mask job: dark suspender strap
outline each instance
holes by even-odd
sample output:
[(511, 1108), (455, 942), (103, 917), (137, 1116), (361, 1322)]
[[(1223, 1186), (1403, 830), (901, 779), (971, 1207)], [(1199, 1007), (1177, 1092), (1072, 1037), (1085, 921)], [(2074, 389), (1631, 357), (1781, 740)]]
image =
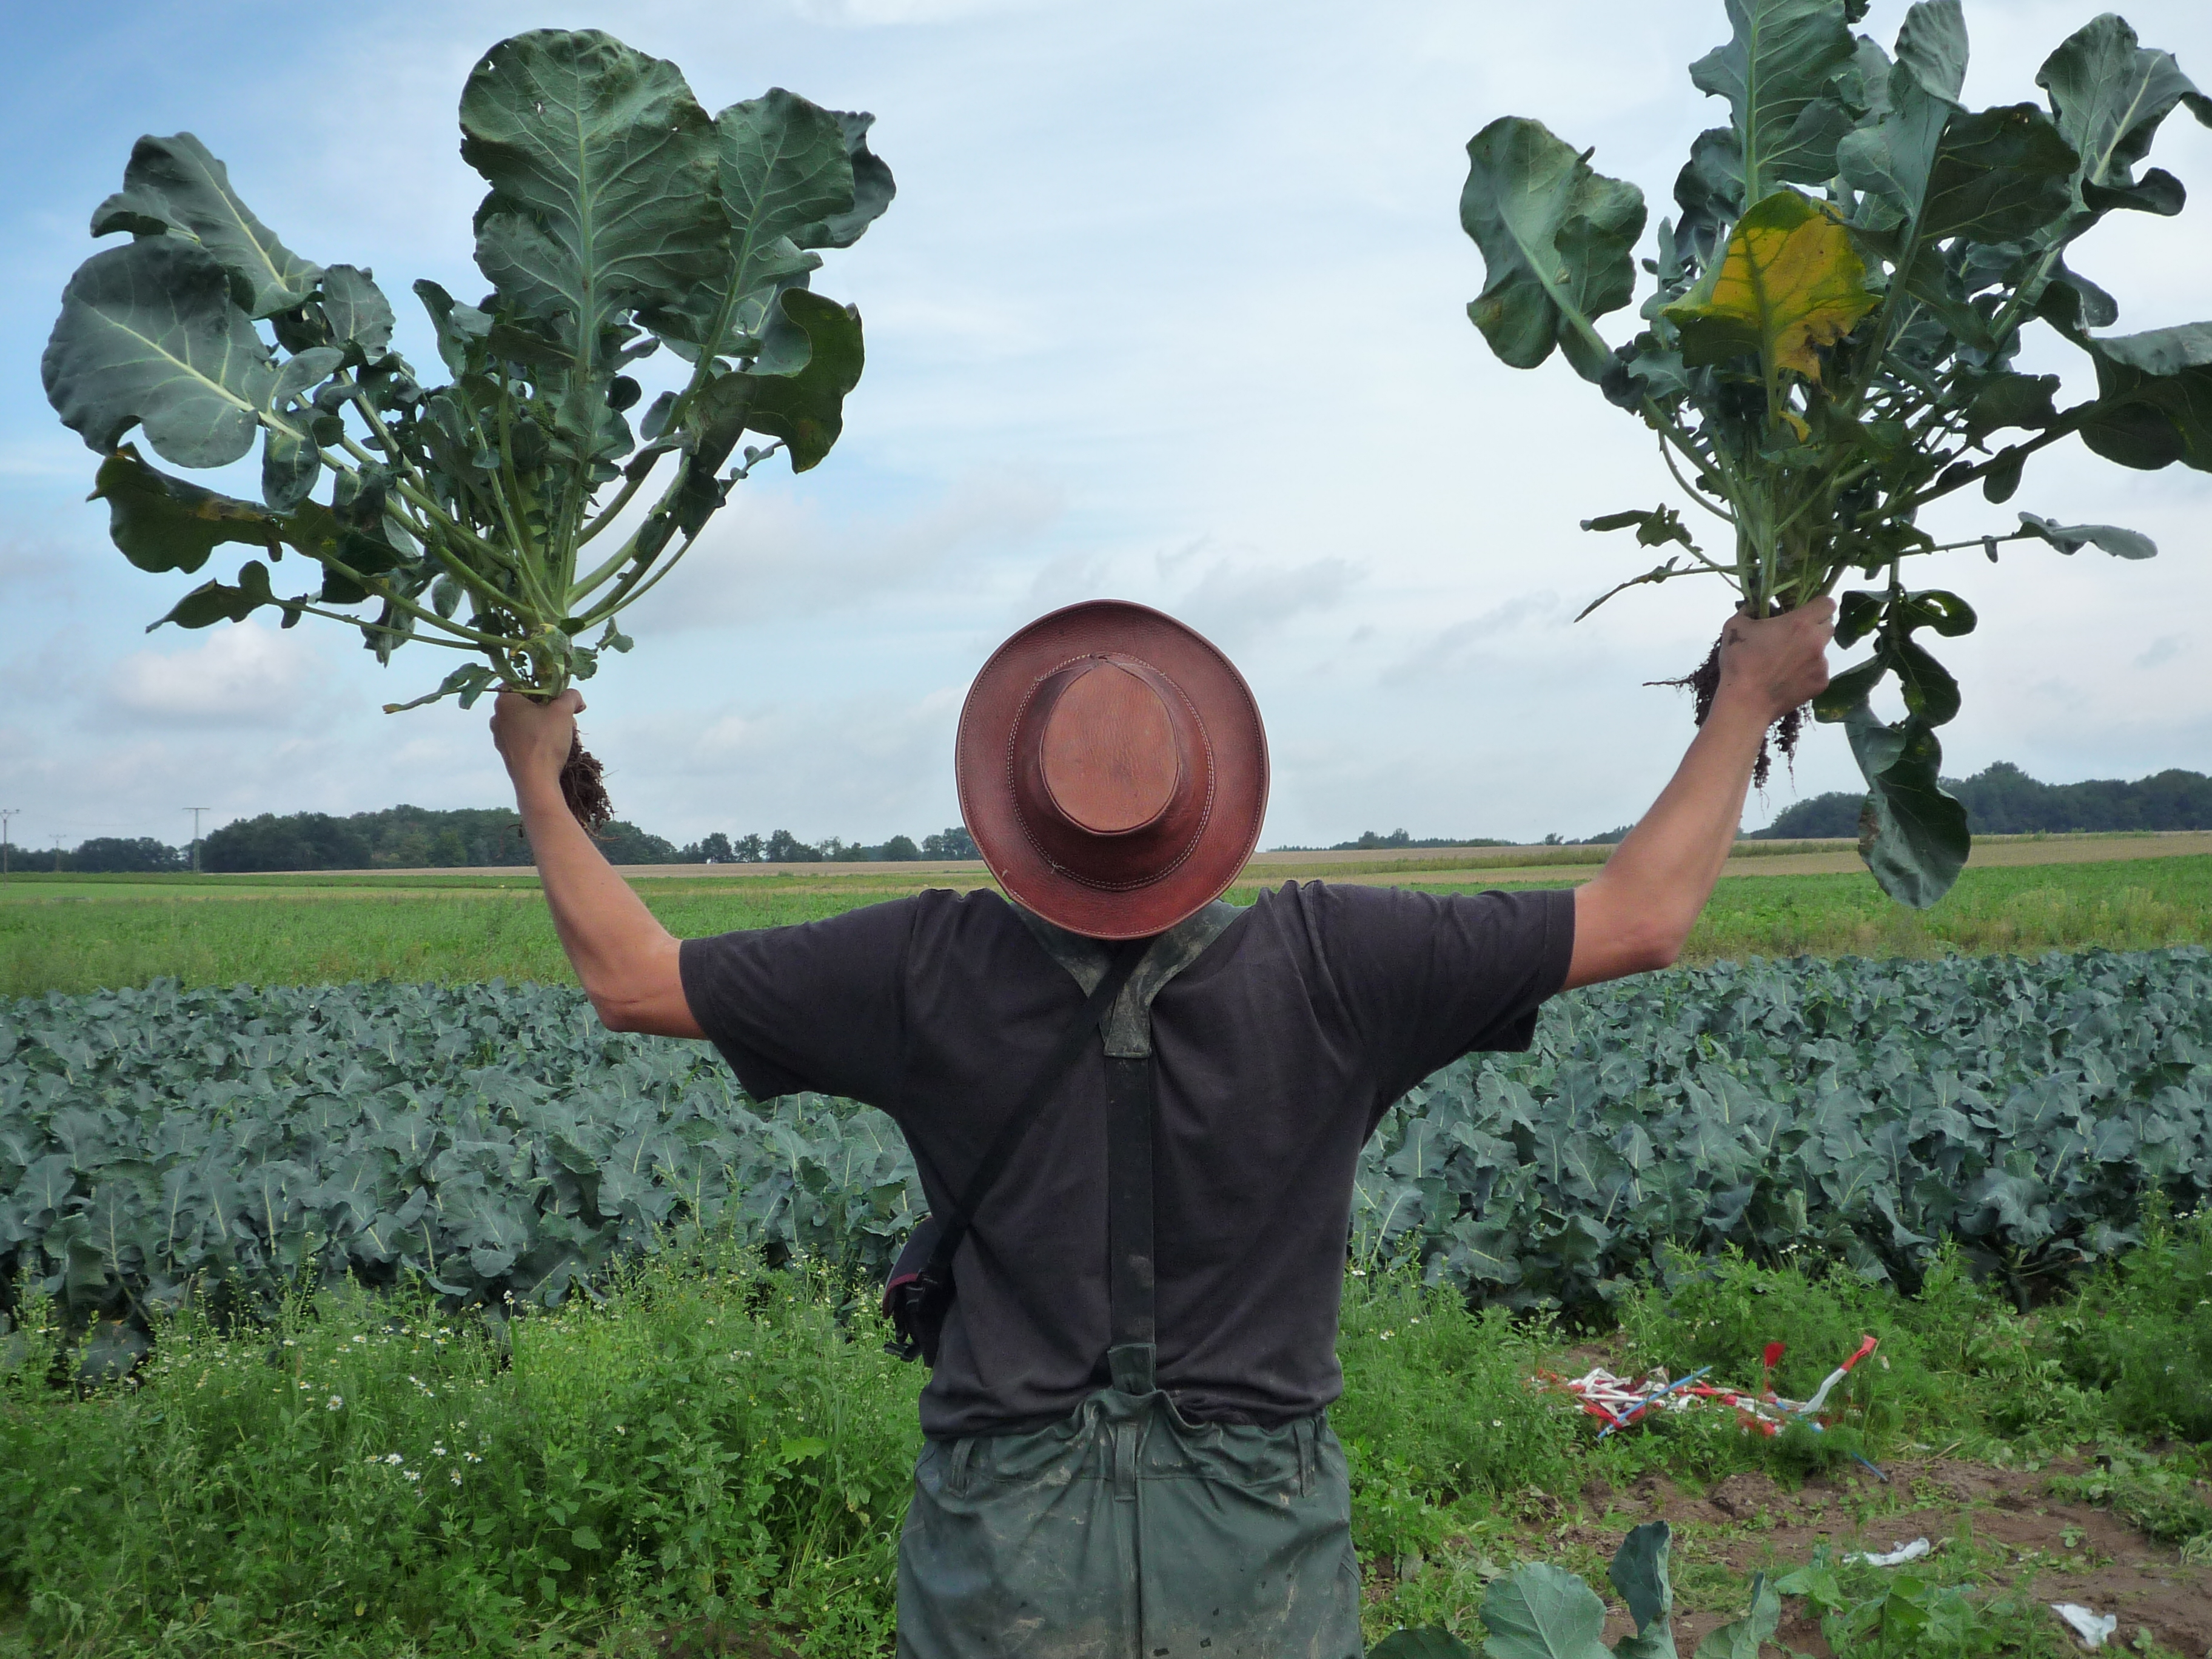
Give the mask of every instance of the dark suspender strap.
[(1048, 1099), (1068, 1073), (1140, 961), (1151, 940), (1145, 939), (1118, 947), (1106, 975), (1097, 984), (979, 1161), (959, 1203), (946, 1218), (924, 1276), (939, 1284), (950, 1284), (952, 1260), (970, 1226), (979, 1204), (999, 1178)]
[(1108, 1356), (1109, 1375), (1115, 1389), (1131, 1395), (1151, 1393), (1154, 1388), (1155, 1295), (1152, 1062), (1149, 1055), (1142, 1058), (1107, 1058), (1108, 1199), (1110, 1343)]

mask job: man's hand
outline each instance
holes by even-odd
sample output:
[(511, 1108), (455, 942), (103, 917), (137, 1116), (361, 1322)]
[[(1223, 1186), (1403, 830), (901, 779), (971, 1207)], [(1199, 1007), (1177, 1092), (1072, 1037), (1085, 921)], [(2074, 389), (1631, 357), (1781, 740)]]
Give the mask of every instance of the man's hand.
[(586, 707), (578, 691), (569, 688), (545, 703), (515, 691), (503, 691), (496, 697), (490, 725), (494, 742), (519, 793), (550, 786), (556, 788), (574, 739), (575, 717)]
[(1832, 636), (1836, 602), (1822, 597), (1788, 613), (1759, 621), (1736, 615), (1724, 629), (1721, 661), (1721, 681), (1715, 702), (1741, 702), (1764, 714), (1766, 726), (1821, 693), (1829, 681), (1824, 651)]
[(1832, 635), (1833, 601), (1820, 598), (1790, 613), (1760, 621), (1734, 616), (1723, 632), (1720, 680), (1711, 707), (1674, 778), (1596, 877), (1577, 890), (1574, 947), (1566, 983), (1571, 988), (1663, 967), (1675, 961), (1718, 878), (1737, 832), (1756, 756), (1771, 723), (1820, 693), (1829, 682), (1824, 652)]

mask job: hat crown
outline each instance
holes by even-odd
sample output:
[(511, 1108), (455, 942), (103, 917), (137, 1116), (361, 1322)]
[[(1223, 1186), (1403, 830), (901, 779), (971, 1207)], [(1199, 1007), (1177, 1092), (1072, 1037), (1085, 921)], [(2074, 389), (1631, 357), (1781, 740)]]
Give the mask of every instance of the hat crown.
[(1174, 802), (1185, 774), (1170, 710), (1160, 693), (1140, 675), (1110, 659), (1098, 659), (1085, 666), (1059, 696), (1045, 720), (1040, 743), (1040, 771), (1046, 794), (1053, 807), (1073, 825), (1096, 836), (1131, 835), (1156, 823)]
[(1228, 888), (1257, 843), (1267, 793), (1266, 735), (1249, 687), (1218, 649), (1172, 617), (1121, 600), (1091, 600), (1057, 611), (1017, 630), (984, 664), (963, 702), (956, 747), (962, 814), (991, 871), (1008, 896), (1058, 926), (1099, 939), (1133, 939), (1160, 933), (1202, 907)]

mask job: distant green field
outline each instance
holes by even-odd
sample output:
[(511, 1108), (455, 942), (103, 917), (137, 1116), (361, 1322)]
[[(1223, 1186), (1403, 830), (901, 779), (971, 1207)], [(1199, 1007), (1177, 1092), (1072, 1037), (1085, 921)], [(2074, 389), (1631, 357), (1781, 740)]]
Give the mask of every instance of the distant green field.
[(1966, 871), (1949, 896), (1926, 912), (1913, 912), (1887, 900), (1865, 874), (1732, 877), (1720, 883), (1688, 945), (1686, 959), (1693, 963), (1754, 957), (1826, 956), (1929, 957), (1954, 953), (2034, 952), (2092, 946), (2133, 950), (2212, 942), (2212, 856), (2188, 856), (2095, 863), (2003, 866)]
[[(425, 875), (395, 888), (391, 878), (253, 877), (252, 884), (179, 878), (17, 878), (0, 885), (0, 997), (82, 991), (173, 976), (186, 984), (345, 982), (374, 980), (572, 981), (533, 879), (524, 875)], [(1690, 962), (1792, 954), (1897, 956), (2212, 943), (2212, 856), (1969, 869), (1951, 895), (1927, 913), (1911, 913), (1887, 902), (1864, 874), (1733, 877), (1722, 883), (1688, 948)], [(664, 924), (683, 937), (807, 921), (891, 896), (882, 889), (757, 878), (643, 879), (637, 885)], [(1434, 885), (1411, 882), (1429, 890), (1476, 890), (1472, 885)], [(1247, 903), (1257, 887), (1239, 887), (1230, 896)]]

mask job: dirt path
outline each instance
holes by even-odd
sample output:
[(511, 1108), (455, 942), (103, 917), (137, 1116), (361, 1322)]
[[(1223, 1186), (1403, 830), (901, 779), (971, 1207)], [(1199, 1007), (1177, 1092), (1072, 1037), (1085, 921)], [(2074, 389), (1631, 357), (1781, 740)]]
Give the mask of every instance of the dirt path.
[[(1824, 1540), (1837, 1551), (1885, 1551), (1923, 1535), (1942, 1550), (1975, 1549), (1984, 1564), (1975, 1580), (1986, 1587), (2018, 1589), (2039, 1602), (2071, 1601), (2119, 1616), (2114, 1649), (2125, 1649), (2141, 1630), (2189, 1659), (2212, 1653), (2212, 1565), (2184, 1565), (2176, 1549), (2154, 1542), (2107, 1509), (2057, 1498), (2050, 1490), (2053, 1475), (2081, 1473), (2079, 1465), (2057, 1464), (2031, 1472), (1954, 1461), (1899, 1461), (1886, 1465), (1887, 1488), (1869, 1476), (1815, 1477), (1792, 1493), (1763, 1474), (1739, 1474), (1719, 1481), (1703, 1497), (1690, 1496), (1656, 1473), (1617, 1492), (1595, 1488), (1583, 1492), (1585, 1511), (1602, 1510), (1601, 1520), (1547, 1532), (1546, 1541), (1579, 1545), (1608, 1559), (1630, 1526), (1663, 1518), (1674, 1528), (1675, 1577), (1695, 1583), (1698, 1564), (1723, 1565), (1734, 1575), (1787, 1571), (1807, 1562)], [(1711, 1629), (1742, 1612), (1739, 1595), (1723, 1607), (1701, 1607), (1688, 1595), (1676, 1620), (1676, 1644), (1686, 1655)], [(1832, 1656), (1804, 1603), (1789, 1601), (1777, 1640), (1818, 1659)], [(1617, 1613), (1606, 1631), (1609, 1644), (1630, 1630)]]

